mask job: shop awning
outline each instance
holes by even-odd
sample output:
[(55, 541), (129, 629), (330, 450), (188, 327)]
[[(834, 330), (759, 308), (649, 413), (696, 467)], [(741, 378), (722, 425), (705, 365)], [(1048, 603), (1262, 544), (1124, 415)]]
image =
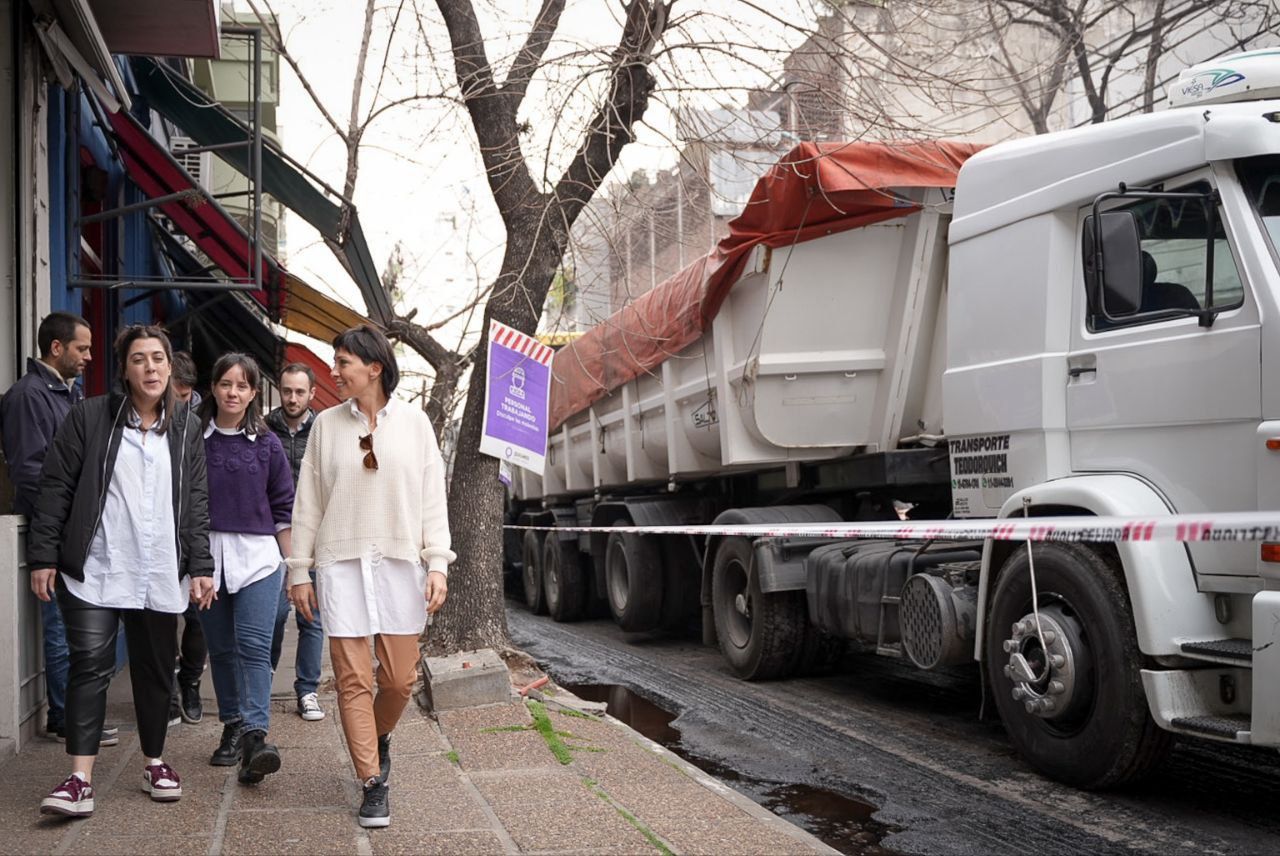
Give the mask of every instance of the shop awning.
[[(264, 140), (261, 165), (263, 190), (309, 223), (326, 238), (340, 245), (352, 276), (360, 290), (372, 318), (384, 326), (393, 319), (394, 313), (380, 279), (354, 208), (350, 207), (349, 221), (343, 234), (341, 196), (315, 179), (272, 142)], [(208, 95), (152, 58), (135, 56), (132, 60), (137, 86), (149, 105), (171, 121), (203, 147), (246, 142), (250, 134), (249, 128)], [(251, 176), (248, 146), (217, 149), (216, 154), (244, 175)]]
[[(234, 282), (245, 284), (253, 282), (254, 247), (251, 238), (242, 226), (199, 186), (185, 170), (130, 113), (123, 111), (106, 115), (116, 135), (129, 179), (152, 200), (167, 199), (156, 205), (206, 256)], [(278, 316), (278, 308), (270, 298), (280, 285), (283, 269), (264, 252), (262, 276), (263, 289), (250, 292), (254, 298), (273, 318)]]
[(316, 290), (291, 274), (285, 273), (280, 321), (290, 329), (326, 343), (330, 342), (345, 330), (369, 322), (362, 315)]
[(60, 84), (68, 90), (74, 84), (74, 75), (79, 77), (110, 111), (118, 111), (122, 105), (127, 109), (131, 107), (129, 95), (92, 12), (84, 0), (33, 0), (32, 4), (38, 16), (34, 28)]

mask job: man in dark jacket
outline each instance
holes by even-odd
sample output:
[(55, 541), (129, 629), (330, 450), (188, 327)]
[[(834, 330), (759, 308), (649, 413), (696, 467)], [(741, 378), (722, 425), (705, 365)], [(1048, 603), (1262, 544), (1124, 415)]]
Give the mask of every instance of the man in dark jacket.
[[(32, 519), (39, 491), (41, 469), (50, 443), (72, 407), (84, 399), (82, 388), (76, 382), (91, 359), (91, 329), (81, 316), (56, 311), (43, 319), (36, 334), (40, 357), (28, 360), (27, 372), (0, 400), (0, 432), (10, 477), (16, 491), (14, 511)], [(63, 732), (65, 693), (69, 666), (64, 624), (56, 602), (41, 602), (44, 641), (47, 706), (46, 733), (57, 740)], [(113, 745), (119, 739), (113, 732), (104, 744)]]
[[(310, 367), (300, 363), (292, 363), (282, 370), (278, 383), (283, 405), (267, 414), (266, 422), (282, 443), (290, 464), (295, 487), (315, 414), (310, 406), (315, 394), (315, 375)], [(323, 632), (320, 615), (316, 611), (313, 621), (307, 621), (300, 613), (295, 616), (299, 634), (295, 664), (296, 679), (294, 685), (299, 716), (308, 721), (316, 721), (325, 718), (317, 697), (323, 642)], [(286, 589), (282, 589), (272, 643), (272, 669), (276, 668), (281, 655), (284, 632), (290, 606)]]

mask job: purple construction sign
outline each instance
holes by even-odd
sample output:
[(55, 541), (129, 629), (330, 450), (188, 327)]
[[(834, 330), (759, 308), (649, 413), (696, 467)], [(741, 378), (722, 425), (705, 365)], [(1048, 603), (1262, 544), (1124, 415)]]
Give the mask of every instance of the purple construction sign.
[(531, 337), (493, 320), (489, 332), (486, 395), (482, 433), (479, 451), (540, 475), (543, 471), (547, 445), (550, 382), (550, 364), (554, 351)]

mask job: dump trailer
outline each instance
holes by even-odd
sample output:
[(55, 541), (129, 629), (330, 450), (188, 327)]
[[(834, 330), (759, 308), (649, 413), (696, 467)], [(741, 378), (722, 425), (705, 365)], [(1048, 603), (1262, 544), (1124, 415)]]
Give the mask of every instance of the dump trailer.
[(1280, 511), (1280, 145), (1280, 52), (1260, 50), (1186, 70), (1170, 89), (1170, 110), (987, 147), (954, 144), (803, 144), (768, 172), (718, 248), (555, 355), (553, 422), (544, 474), (517, 473), (509, 519), (529, 527), (508, 544), (530, 607), (572, 621), (598, 596), (625, 631), (684, 627), (694, 622), (744, 679), (779, 678), (822, 662), (847, 644), (928, 670), (977, 661), (1014, 747), (1036, 770), (1077, 787), (1102, 788), (1134, 781), (1153, 769), (1178, 733), (1238, 744), (1280, 747), (1280, 546), (1241, 541), (1042, 543), (665, 536), (571, 529), (717, 523), (796, 524), (855, 520), (1200, 514)]

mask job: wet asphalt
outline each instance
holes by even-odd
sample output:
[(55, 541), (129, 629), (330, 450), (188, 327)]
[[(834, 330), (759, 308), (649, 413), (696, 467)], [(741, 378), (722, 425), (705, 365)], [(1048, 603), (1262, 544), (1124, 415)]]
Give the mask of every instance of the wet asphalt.
[(559, 625), (508, 601), (508, 618), (513, 641), (543, 664), (558, 682), (578, 684), (615, 684), (627, 688), (673, 713), (682, 753), (730, 771), (725, 780), (758, 799), (759, 788), (737, 786), (732, 776), (781, 785), (806, 785), (848, 796), (875, 807), (862, 839), (897, 852), (939, 854), (1187, 853), (1230, 854), (1280, 853), (1280, 754), (1195, 741), (1179, 743), (1169, 760), (1145, 785), (1125, 792), (1086, 793), (1049, 782), (1024, 765), (1007, 742), (997, 719), (979, 719), (981, 696), (976, 670), (961, 669), (943, 674), (923, 673), (892, 659), (853, 655), (828, 675), (750, 684), (734, 677), (715, 648), (703, 647), (697, 639), (623, 633), (605, 618)]

